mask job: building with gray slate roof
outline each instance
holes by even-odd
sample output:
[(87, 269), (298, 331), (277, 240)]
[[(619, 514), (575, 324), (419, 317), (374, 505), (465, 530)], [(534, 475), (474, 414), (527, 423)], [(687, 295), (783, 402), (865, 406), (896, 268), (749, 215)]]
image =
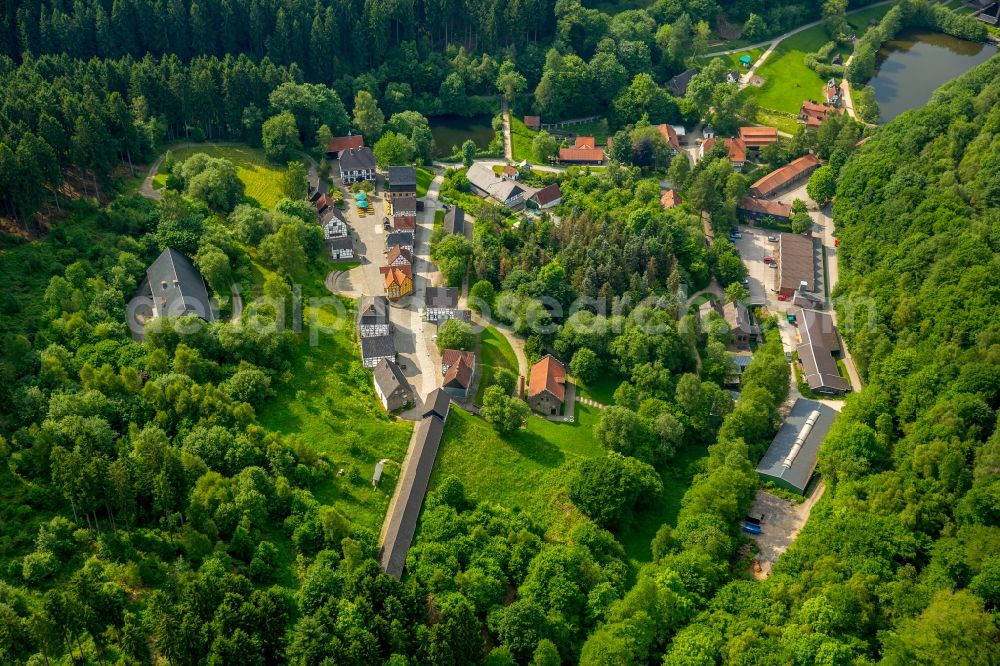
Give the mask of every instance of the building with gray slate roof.
[(186, 315), (195, 315), (208, 322), (214, 321), (215, 315), (204, 279), (191, 260), (181, 253), (168, 246), (147, 269), (146, 277), (128, 306), (128, 322), (135, 339), (142, 340), (145, 322), (158, 317), (167, 316), (178, 317)]
[(429, 395), (424, 407), (424, 416), (414, 430), (395, 499), (387, 516), (379, 559), (383, 571), (397, 579), (401, 578), (405, 566), (407, 554), (414, 535), (436, 456), (442, 437), (450, 405), (450, 398), (443, 390), (437, 389)]
[(464, 235), (471, 240), (472, 236), (472, 226), (466, 224), (464, 210), (459, 206), (451, 206), (444, 215), (443, 223), (445, 231), (450, 234), (455, 234)]
[(361, 338), (387, 335), (391, 334), (391, 327), (388, 298), (382, 296), (363, 296), (358, 307), (358, 331)]
[(344, 150), (340, 153), (339, 164), (340, 173), (342, 181), (348, 184), (360, 181), (376, 181), (375, 170), (376, 163), (372, 150), (367, 147), (361, 147)]
[(758, 464), (756, 471), (763, 479), (768, 480), (783, 488), (802, 494), (806, 489), (815, 469), (819, 449), (836, 416), (836, 411), (820, 402), (799, 398), (794, 403), (788, 415), (768, 449)]
[(389, 412), (401, 409), (407, 404), (413, 401), (413, 394), (410, 386), (398, 365), (394, 362), (386, 359), (380, 359), (373, 371), (373, 381), (376, 392), (384, 408)]
[(397, 245), (407, 250), (412, 251), (414, 246), (414, 232), (411, 230), (403, 230), (401, 231), (394, 231), (387, 234), (385, 238), (386, 242), (386, 248), (390, 249)]
[[(796, 315), (801, 338), (801, 342), (796, 348), (804, 379), (812, 391), (817, 393), (839, 395), (851, 390), (851, 383), (841, 375), (836, 359), (841, 356), (842, 348), (832, 317), (829, 313), (804, 308), (797, 311)], [(796, 313), (795, 309), (790, 309), (789, 313)]]
[(389, 166), (387, 170), (387, 190), (389, 197), (394, 203), (397, 197), (412, 196), (416, 196), (416, 169), (412, 166)]
[(394, 339), (392, 335), (377, 335), (379, 336), (361, 337), (361, 350), (363, 365), (365, 368), (372, 369), (383, 359), (390, 361), (395, 362), (396, 354)]

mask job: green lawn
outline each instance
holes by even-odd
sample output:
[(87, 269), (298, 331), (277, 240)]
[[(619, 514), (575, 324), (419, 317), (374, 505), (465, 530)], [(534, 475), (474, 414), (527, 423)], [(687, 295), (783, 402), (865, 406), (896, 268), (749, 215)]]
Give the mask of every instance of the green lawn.
[(759, 108), (756, 117), (757, 122), (763, 125), (776, 128), (780, 131), (790, 134), (794, 134), (797, 130), (800, 124), (797, 119), (796, 115), (764, 108)]
[(603, 376), (597, 380), (588, 384), (582, 382), (577, 379), (577, 386), (579, 395), (589, 398), (604, 405), (610, 405), (614, 404), (613, 394), (621, 384), (621, 380), (610, 372), (606, 372)]
[(604, 118), (589, 122), (571, 125), (561, 128), (564, 131), (570, 132), (578, 136), (593, 136), (595, 139), (595, 143), (599, 146), (606, 144), (609, 133), (607, 120)]
[(429, 187), (435, 175), (430, 171), (420, 167), (416, 167), (416, 197), (422, 197), (426, 196)]
[(507, 368), (517, 375), (519, 370), (516, 354), (507, 339), (493, 327), (487, 327), (480, 334), (480, 345), (477, 362), (480, 366), (481, 372), (481, 377), (475, 400), (476, 404), (481, 404), (483, 394), (485, 390), (492, 382), (494, 372), (496, 368)]
[(511, 119), (512, 159), (518, 162), (525, 160), (535, 163), (541, 163), (533, 149), (533, 142), (538, 133), (538, 131), (528, 129), (520, 118), (516, 118), (512, 114)]
[[(740, 72), (741, 74), (746, 72), (748, 68), (740, 62), (740, 58), (746, 55), (752, 57), (752, 62), (756, 62), (765, 49), (761, 48), (754, 48), (723, 56), (715, 56), (727, 60), (732, 69)], [(714, 58), (705, 58), (706, 61)]]
[(523, 430), (503, 436), (484, 420), (455, 407), (450, 411), (431, 481), (432, 488), (451, 475), (461, 480), (469, 497), (479, 501), (487, 500), (512, 509), (519, 509), (532, 513), (547, 526), (550, 534), (557, 540), (567, 526), (579, 518), (579, 514), (565, 495), (565, 482), (580, 461), (605, 454), (603, 448), (593, 437), (592, 430), (598, 419), (598, 410), (577, 404), (575, 423), (551, 422), (533, 414)]
[[(566, 481), (582, 460), (603, 455), (605, 451), (593, 435), (593, 429), (600, 417), (600, 410), (576, 404), (576, 423), (551, 422), (533, 414), (524, 430), (503, 436), (482, 419), (460, 409), (450, 411), (431, 481), (431, 489), (451, 475), (462, 481), (468, 497), (478, 501), (490, 501), (508, 508), (529, 512), (546, 526), (548, 539), (560, 540), (569, 528), (580, 519), (580, 514), (565, 494)], [(706, 447), (694, 446), (680, 451), (661, 473), (664, 491), (658, 501), (635, 520), (615, 531), (630, 558), (640, 564), (652, 561), (651, 541), (662, 524), (674, 525), (682, 499), (706, 453)]]
[[(267, 209), (272, 209), (282, 196), (280, 175), (285, 169), (267, 161), (261, 150), (242, 145), (218, 144), (206, 144), (182, 148), (172, 151), (176, 161), (182, 161), (197, 153), (205, 153), (213, 157), (225, 158), (233, 162), (237, 169), (237, 175), (245, 183), (245, 195), (249, 203), (253, 203)], [(166, 171), (162, 164), (154, 180), (154, 188), (160, 188), (164, 186), (166, 179)]]
[(630, 559), (640, 564), (652, 561), (651, 543), (658, 529), (665, 523), (674, 528), (683, 496), (689, 487), (695, 475), (699, 470), (702, 459), (707, 455), (707, 447), (699, 446), (690, 446), (679, 451), (671, 461), (667, 463), (661, 473), (663, 492), (656, 504), (640, 514), (637, 519), (622, 528), (617, 535)]
[[(893, 7), (895, 3), (888, 4), (876, 7), (869, 7), (856, 13), (847, 16), (847, 20), (855, 29), (859, 38), (870, 28), (868, 24), (871, 19), (881, 20), (888, 12)], [(959, 0), (955, 0), (956, 5), (961, 4)]]
[[(363, 368), (353, 330), (353, 302), (341, 327), (332, 308), (309, 305), (309, 298), (330, 296), (323, 285), (323, 279), (333, 264), (325, 262), (295, 280), (302, 285), (305, 300), (303, 330), (297, 347), (289, 382), (277, 384), (275, 397), (257, 413), (261, 423), (291, 439), (313, 444), (330, 462), (330, 472), (314, 491), (319, 502), (332, 505), (354, 525), (378, 531), (399, 473), (399, 464), (387, 464), (380, 486), (374, 490), (369, 482), (375, 465), (382, 457), (401, 464), (413, 425), (386, 415), (377, 400), (372, 384), (371, 373)], [(309, 323), (314, 321), (331, 331), (317, 334), (317, 344), (311, 344), (310, 332), (319, 329)], [(340, 468), (347, 470), (344, 476), (336, 476)]]
[(817, 50), (830, 39), (823, 26), (816, 26), (796, 34), (781, 42), (764, 64), (756, 71), (764, 80), (764, 85), (758, 88), (752, 86), (747, 88), (755, 96), (761, 108), (797, 114), (803, 99), (820, 99), (825, 80), (805, 65), (804, 58), (806, 54)]

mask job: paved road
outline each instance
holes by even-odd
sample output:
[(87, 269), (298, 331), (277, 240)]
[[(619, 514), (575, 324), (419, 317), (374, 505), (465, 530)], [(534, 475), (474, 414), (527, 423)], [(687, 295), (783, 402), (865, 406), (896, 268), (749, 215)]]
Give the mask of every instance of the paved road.
[[(567, 167), (548, 165), (543, 165), (531, 164), (532, 170), (554, 173), (566, 173)], [(504, 166), (508, 164), (505, 160), (497, 159), (478, 159), (474, 161), (491, 167), (496, 166)], [(448, 163), (435, 161), (432, 166), (442, 169), (454, 169), (463, 167), (462, 163)]]
[[(399, 365), (414, 390), (418, 404), (416, 408), (402, 414), (403, 418), (416, 420), (420, 418), (420, 407), (425, 399), (441, 383), (440, 357), (432, 337), (436, 335), (436, 326), (421, 319), (420, 311), (424, 305), (425, 288), (440, 281), (439, 273), (429, 256), (429, 244), (433, 226), (435, 211), (439, 208), (438, 195), (443, 178), (438, 174), (432, 181), (424, 201), (424, 211), (418, 213), (414, 244), (414, 293), (392, 304), (390, 315), (393, 326)], [(380, 194), (370, 196), (376, 214), (360, 217), (355, 206), (348, 206), (345, 214), (355, 240), (355, 249), (360, 265), (347, 272), (333, 272), (327, 276), (326, 285), (332, 292), (353, 298), (384, 293), (384, 279), (379, 270), (383, 263), (385, 247), (385, 232), (382, 227), (385, 215), (385, 201)], [(345, 190), (339, 180), (334, 180), (334, 185)]]
[[(823, 249), (826, 254), (827, 278), (831, 295), (839, 279), (839, 260), (838, 253), (833, 236), (834, 226), (833, 218), (829, 215), (830, 209), (828, 208), (811, 213), (818, 226), (822, 226), (821, 238), (823, 245)], [(845, 343), (844, 348), (844, 363), (854, 391), (858, 392), (863, 388), (863, 384), (850, 351)], [(838, 324), (836, 309), (831, 306), (830, 310), (834, 323)]]
[(165, 156), (165, 153), (158, 157), (150, 167), (146, 177), (143, 182), (138, 191), (141, 196), (154, 200), (158, 200), (162, 198), (161, 193), (153, 188), (153, 180)]
[(509, 106), (505, 95), (501, 97), (501, 109), (503, 121), (504, 152), (506, 160), (513, 161), (512, 150), (511, 124)]

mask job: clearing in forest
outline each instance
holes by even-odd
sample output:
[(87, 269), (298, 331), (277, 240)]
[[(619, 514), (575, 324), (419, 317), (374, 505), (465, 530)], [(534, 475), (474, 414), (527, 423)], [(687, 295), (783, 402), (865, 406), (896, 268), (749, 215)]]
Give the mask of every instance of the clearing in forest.
[[(215, 158), (224, 158), (232, 161), (237, 170), (237, 175), (244, 184), (247, 203), (255, 204), (266, 209), (273, 209), (277, 202), (283, 195), (281, 191), (282, 180), (280, 176), (285, 168), (268, 161), (261, 150), (238, 144), (187, 144), (171, 151), (176, 162), (182, 162), (194, 154), (203, 153)], [(167, 173), (162, 162), (153, 182), (154, 188), (159, 189), (165, 185)]]

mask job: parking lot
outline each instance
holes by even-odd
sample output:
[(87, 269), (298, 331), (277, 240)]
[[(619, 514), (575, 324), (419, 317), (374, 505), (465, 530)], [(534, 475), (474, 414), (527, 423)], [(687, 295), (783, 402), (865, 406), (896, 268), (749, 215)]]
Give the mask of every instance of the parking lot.
[(744, 226), (740, 226), (741, 237), (733, 241), (748, 269), (748, 285), (751, 305), (765, 306), (772, 311), (778, 311), (783, 303), (777, 301), (777, 294), (773, 291), (776, 287), (777, 269), (769, 267), (763, 260), (765, 256), (777, 259), (778, 242), (768, 241), (768, 236), (778, 234), (776, 232)]

